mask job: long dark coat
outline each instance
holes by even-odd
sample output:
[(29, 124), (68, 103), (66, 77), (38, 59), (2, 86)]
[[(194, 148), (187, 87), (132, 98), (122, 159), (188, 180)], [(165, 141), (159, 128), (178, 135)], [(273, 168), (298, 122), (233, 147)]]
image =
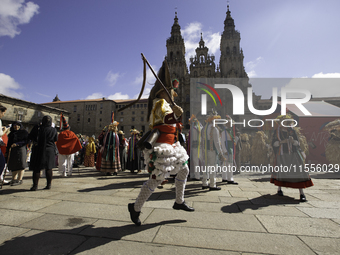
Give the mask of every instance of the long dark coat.
[(56, 146), (55, 143), (58, 138), (57, 130), (51, 126), (51, 119), (45, 123), (43, 121), (42, 125), (35, 126), (29, 134), (29, 138), (33, 143), (29, 169), (35, 171), (39, 171), (43, 169), (51, 169), (55, 167)]
[[(18, 122), (14, 122), (13, 124), (12, 122), (11, 132), (8, 136), (7, 150), (7, 154), (9, 157), (8, 165), (8, 169), (12, 171), (16, 171), (25, 169), (27, 166), (26, 160), (27, 150), (26, 146), (28, 142), (28, 132), (23, 128), (22, 124)], [(19, 125), (21, 129), (17, 130), (16, 130), (12, 127), (15, 125)], [(15, 147), (10, 147), (14, 144), (18, 145)], [(9, 156), (9, 151), (10, 151), (10, 155)]]

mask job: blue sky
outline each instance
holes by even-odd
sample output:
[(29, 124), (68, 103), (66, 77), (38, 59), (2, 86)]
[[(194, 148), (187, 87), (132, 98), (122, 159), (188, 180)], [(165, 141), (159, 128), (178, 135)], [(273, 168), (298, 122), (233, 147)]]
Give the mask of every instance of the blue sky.
[[(186, 45), (186, 55), (187, 61), (198, 46), (201, 31), (210, 53), (215, 55), (218, 65), (220, 54), (220, 36), (223, 31), (227, 8), (227, 0), (174, 0), (170, 1), (150, 0), (126, 0), (122, 1), (104, 0), (60, 0), (56, 1), (44, 0), (1, 0), (0, 9), (0, 93), (36, 103), (51, 102), (57, 93), (61, 100), (73, 100), (106, 97), (112, 99), (122, 99), (135, 98), (140, 90), (142, 79), (142, 61), (140, 56), (142, 52), (157, 71), (166, 53), (166, 39), (169, 38), (177, 7), (179, 22)], [(241, 45), (244, 55), (244, 65), (249, 77), (260, 78), (340, 77), (340, 50), (339, 45), (340, 1), (336, 0), (256, 0), (229, 0), (231, 14), (235, 21), (236, 28), (241, 34)], [(311, 88), (313, 96), (340, 96), (340, 84), (334, 83), (328, 86)], [(267, 96), (271, 89), (254, 86), (255, 94)], [(152, 75), (148, 72), (148, 91), (154, 81)]]

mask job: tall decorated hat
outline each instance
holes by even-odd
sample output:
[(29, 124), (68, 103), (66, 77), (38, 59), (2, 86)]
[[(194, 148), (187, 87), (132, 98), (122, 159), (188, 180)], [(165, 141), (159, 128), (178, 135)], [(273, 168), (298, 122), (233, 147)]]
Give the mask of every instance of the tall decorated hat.
[(62, 113), (61, 112), (60, 121), (60, 129), (67, 130), (69, 127), (69, 125), (66, 120)]
[(112, 112), (111, 119), (111, 124), (109, 126), (109, 130), (113, 129), (113, 127), (117, 127), (119, 124), (119, 122), (115, 121), (114, 118), (114, 112)]
[(208, 118), (204, 121), (207, 122), (211, 122), (215, 119), (221, 119), (221, 117), (222, 116), (218, 115), (217, 110), (216, 112), (213, 108), (212, 110), (207, 117)]

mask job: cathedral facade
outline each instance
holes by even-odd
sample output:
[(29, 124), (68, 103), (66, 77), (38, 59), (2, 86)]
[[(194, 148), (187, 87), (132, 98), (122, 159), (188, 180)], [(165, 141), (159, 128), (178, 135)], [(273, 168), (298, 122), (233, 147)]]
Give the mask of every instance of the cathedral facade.
[[(224, 25), (224, 30), (221, 37), (220, 48), (220, 60), (219, 65), (216, 65), (214, 56), (209, 54), (209, 50), (205, 45), (202, 33), (198, 46), (195, 51), (196, 55), (190, 58), (189, 70), (185, 58), (185, 47), (184, 40), (181, 34), (181, 29), (178, 20), (177, 13), (175, 14), (174, 23), (171, 29), (171, 36), (167, 39), (166, 44), (167, 51), (166, 58), (169, 64), (172, 77), (176, 78), (180, 81), (180, 85), (176, 102), (183, 108), (184, 112), (182, 120), (185, 129), (189, 129), (189, 119), (192, 114), (198, 114), (192, 109), (200, 109), (199, 104), (193, 106), (192, 100), (196, 95), (193, 91), (196, 80), (202, 78), (213, 79), (217, 81), (230, 83), (234, 84), (241, 89), (246, 99), (247, 97), (247, 88), (251, 87), (248, 76), (245, 70), (243, 62), (244, 58), (243, 51), (240, 45), (241, 36), (239, 31), (235, 30), (235, 24), (228, 5)], [(233, 101), (231, 93), (223, 93), (221, 98), (225, 106), (219, 114), (224, 115), (229, 114), (236, 122), (240, 117), (232, 115), (232, 104)], [(249, 111), (245, 104), (245, 119), (249, 119), (255, 117)], [(260, 98), (252, 94), (254, 107)], [(210, 102), (208, 109), (212, 109), (214, 105)]]

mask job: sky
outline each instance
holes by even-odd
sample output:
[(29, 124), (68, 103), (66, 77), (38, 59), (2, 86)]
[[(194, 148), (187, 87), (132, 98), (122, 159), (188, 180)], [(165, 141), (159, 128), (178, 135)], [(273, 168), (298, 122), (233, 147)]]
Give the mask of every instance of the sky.
[[(223, 31), (227, 8), (227, 0), (174, 0), (170, 1), (150, 0), (126, 0), (122, 1), (106, 0), (29, 0), (0, 0), (0, 93), (13, 97), (36, 103), (51, 102), (56, 95), (63, 101), (100, 98), (105, 97), (111, 99), (134, 99), (139, 94), (142, 82), (142, 66), (141, 54), (142, 52), (157, 72), (166, 54), (166, 41), (169, 37), (174, 20), (176, 10), (186, 48), (186, 59), (189, 67), (189, 58), (194, 55), (200, 39), (201, 33), (211, 55), (215, 55), (217, 66), (220, 58), (220, 38)], [(245, 70), (250, 78), (340, 78), (340, 14), (340, 0), (229, 0), (229, 7), (237, 29), (241, 35), (240, 45), (243, 50)], [(340, 79), (329, 79), (327, 83), (323, 79), (306, 85), (314, 97), (323, 96), (340, 96)], [(254, 82), (253, 91), (264, 98), (269, 98), (271, 94), (270, 85), (260, 85)], [(149, 69), (147, 76), (147, 88), (144, 94), (146, 96), (155, 80)], [(292, 86), (292, 82), (286, 86)]]

